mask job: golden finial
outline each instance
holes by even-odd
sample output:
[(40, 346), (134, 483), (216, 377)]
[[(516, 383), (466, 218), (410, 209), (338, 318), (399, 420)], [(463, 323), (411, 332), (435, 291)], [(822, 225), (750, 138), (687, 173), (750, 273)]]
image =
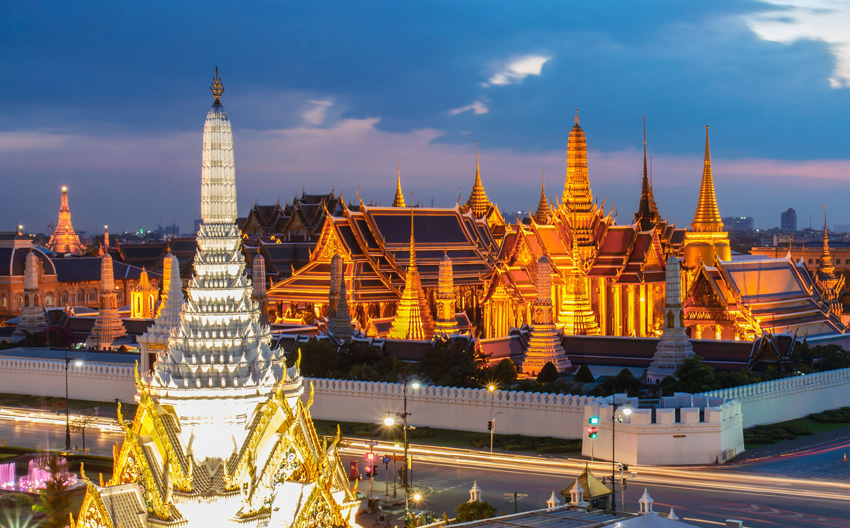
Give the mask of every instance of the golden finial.
[(577, 106), (575, 109), (575, 115), (574, 120), (576, 125), (578, 125), (580, 121)]
[(215, 104), (220, 104), (220, 98), (224, 91), (224, 87), (222, 82), (218, 74), (218, 69), (216, 66), (215, 72), (215, 76), (210, 86), (210, 90), (215, 98)]

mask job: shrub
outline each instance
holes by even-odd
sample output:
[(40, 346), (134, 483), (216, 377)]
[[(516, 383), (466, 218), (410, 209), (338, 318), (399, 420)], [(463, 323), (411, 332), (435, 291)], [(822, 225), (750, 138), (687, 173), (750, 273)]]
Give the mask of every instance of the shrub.
[(581, 365), (577, 371), (575, 375), (575, 381), (579, 383), (594, 383), (595, 379), (587, 365)]
[(543, 384), (557, 381), (559, 378), (559, 374), (555, 365), (551, 362), (547, 362), (540, 371), (537, 377), (537, 382)]

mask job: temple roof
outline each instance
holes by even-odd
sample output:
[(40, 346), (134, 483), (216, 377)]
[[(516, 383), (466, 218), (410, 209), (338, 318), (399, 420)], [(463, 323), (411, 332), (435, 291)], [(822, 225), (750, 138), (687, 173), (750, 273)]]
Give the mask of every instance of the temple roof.
[[(329, 290), (330, 260), (337, 250), (344, 256), (344, 271), (350, 294), (354, 302), (396, 301), (400, 298), (410, 256), (411, 208), (377, 207), (363, 205), (357, 210), (346, 210), (342, 216), (327, 217), (315, 250), (311, 253), (310, 263), (295, 272), (293, 276), (273, 286), (268, 293), (270, 299), (326, 303)], [(486, 221), (461, 212), (459, 208), (447, 209), (413, 208), (413, 228), (415, 232), (417, 265), (423, 287), (436, 287), (439, 279), (439, 262), (445, 252), (452, 260), (455, 286), (480, 285), (486, 276), (492, 273), (498, 245)]]
[[(71, 258), (61, 258), (51, 259), (56, 270), (58, 282), (76, 282), (97, 281), (101, 280), (101, 257), (75, 257)], [(116, 280), (141, 279), (142, 268), (120, 262), (113, 261), (113, 275)], [(149, 277), (160, 278), (160, 274), (153, 272), (148, 272)]]
[(481, 181), (478, 147), (476, 142), (476, 170), (474, 184), (472, 190), (464, 208), (466, 212), (469, 211), (477, 218), (481, 218), (486, 215), (491, 204), (487, 196)]
[(18, 247), (0, 247), (0, 276), (24, 276), (26, 259), (31, 250), (38, 257), (41, 262), (43, 269), (44, 275), (56, 275), (56, 269), (51, 258), (43, 251), (37, 247), (33, 246), (26, 247), (20, 246)]
[(638, 209), (635, 215), (635, 221), (641, 231), (648, 231), (662, 221), (654, 197), (650, 178), (648, 177), (647, 164), (645, 115), (644, 117), (643, 146), (643, 172), (641, 196)]

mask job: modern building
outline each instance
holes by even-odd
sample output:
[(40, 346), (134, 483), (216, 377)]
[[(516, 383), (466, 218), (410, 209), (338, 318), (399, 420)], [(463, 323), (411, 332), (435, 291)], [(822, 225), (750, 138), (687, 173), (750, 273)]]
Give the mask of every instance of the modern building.
[(781, 213), (780, 218), (780, 228), (782, 232), (788, 233), (792, 233), (796, 232), (797, 228), (797, 218), (796, 211), (792, 208), (788, 208), (785, 212)]
[(742, 216), (744, 217), (723, 217), (722, 221), (726, 230), (730, 235), (751, 236), (754, 230), (754, 217)]

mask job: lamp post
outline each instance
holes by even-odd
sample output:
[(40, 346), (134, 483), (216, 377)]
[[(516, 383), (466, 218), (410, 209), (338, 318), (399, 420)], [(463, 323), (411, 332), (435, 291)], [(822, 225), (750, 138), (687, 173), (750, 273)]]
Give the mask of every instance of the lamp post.
[[(68, 347), (66, 347), (64, 351), (65, 371), (65, 380), (66, 410), (65, 408), (66, 420), (65, 445), (66, 452), (70, 450), (71, 442), (70, 428), (69, 411), (69, 398), (68, 377), (69, 363), (73, 360), (68, 357)], [(83, 361), (78, 359), (74, 360), (75, 366), (81, 366)]]
[[(404, 489), (405, 499), (405, 526), (409, 517), (409, 496), (408, 467), (412, 467), (408, 452), (409, 447), (407, 432), (409, 428), (408, 421), (408, 417), (411, 413), (407, 413), (407, 394), (408, 386), (407, 378), (405, 375), (403, 389), (403, 413), (396, 413), (387, 411), (384, 423), (387, 426), (393, 426), (396, 422), (396, 418), (401, 418), (403, 422), (403, 439), (404, 465), (402, 470), (403, 480), (402, 484)], [(421, 386), (419, 382), (414, 381), (409, 384), (411, 389), (417, 389)]]
[[(617, 417), (616, 413), (618, 408), (624, 405), (615, 403), (615, 395), (612, 395), (612, 507), (612, 511), (616, 511), (616, 471), (615, 448), (615, 426), (617, 421)], [(627, 416), (631, 415), (631, 409), (627, 407), (623, 409), (623, 414)]]

